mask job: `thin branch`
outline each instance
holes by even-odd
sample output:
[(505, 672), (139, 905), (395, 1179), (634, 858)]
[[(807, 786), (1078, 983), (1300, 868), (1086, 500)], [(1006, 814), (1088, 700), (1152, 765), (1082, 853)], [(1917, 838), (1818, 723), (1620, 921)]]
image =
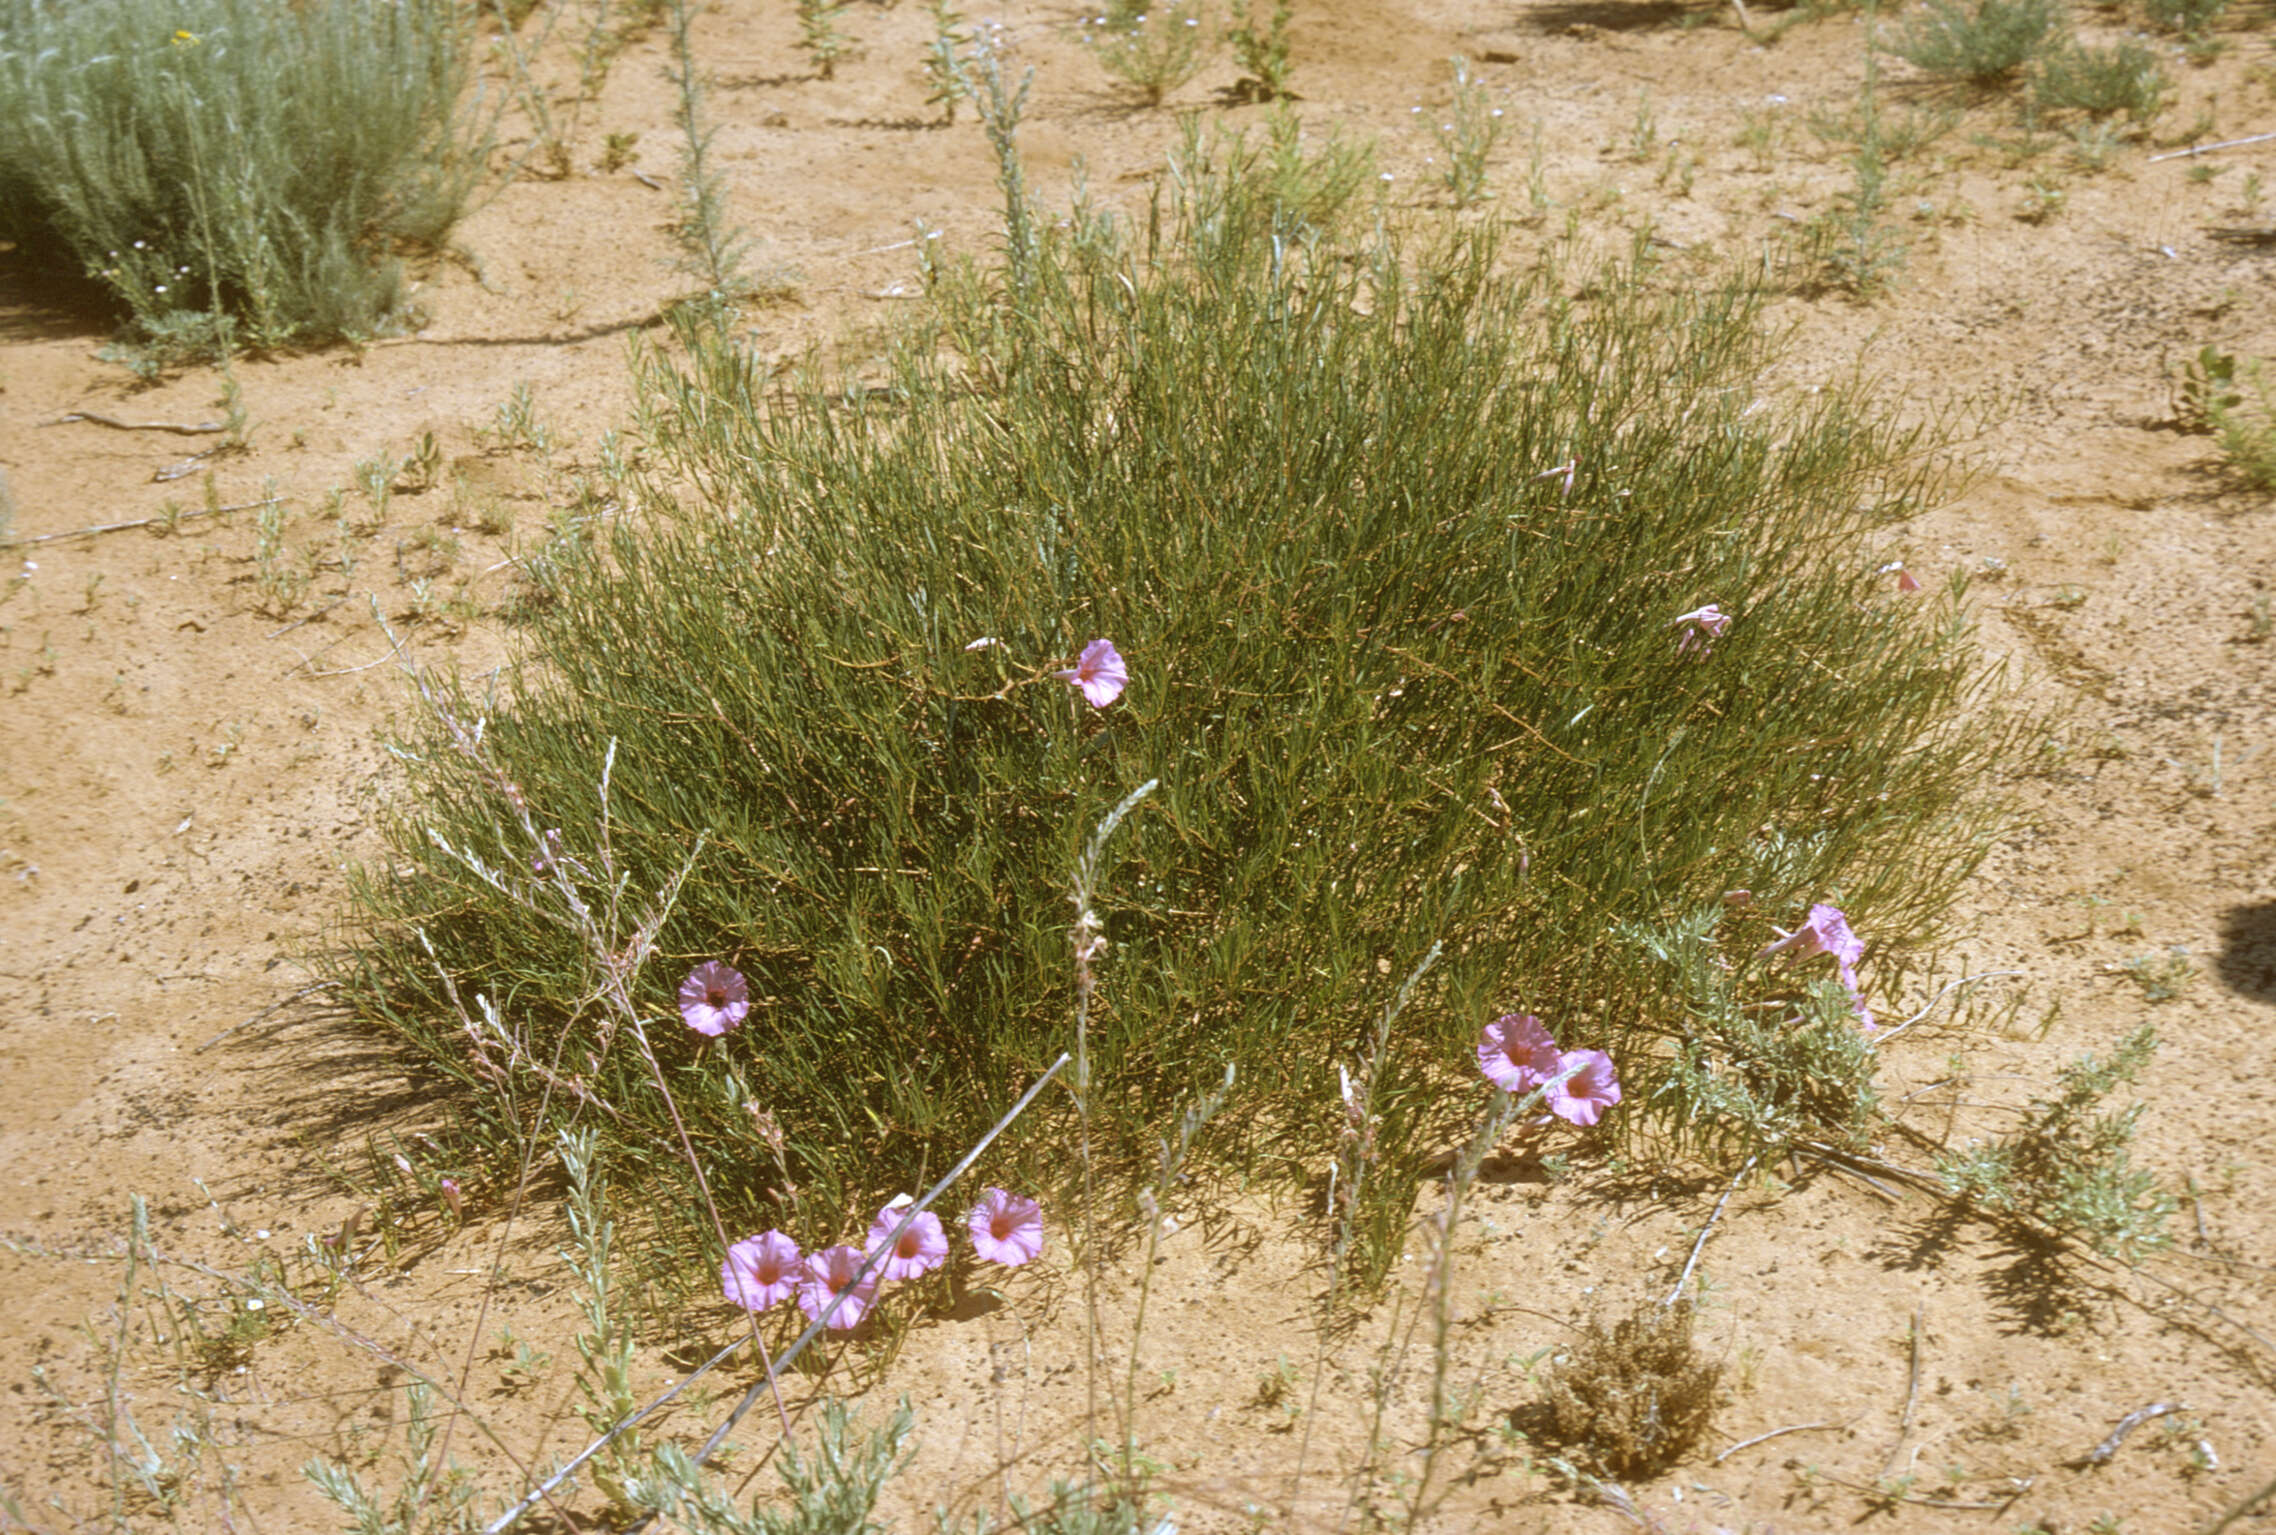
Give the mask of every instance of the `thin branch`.
[(1872, 1041), (1872, 1047), (1878, 1049), (1903, 1032), (1928, 1017), (1949, 993), (1960, 987), (1995, 978), (2019, 976), (2027, 972), (2012, 969), (1989, 972), (1973, 976), (1963, 976), (1948, 983), (1916, 1014), (1882, 1033)]
[(2147, 163), (2155, 163), (2178, 158), (2193, 157), (2226, 149), (2275, 140), (2276, 133), (2264, 133), (2243, 138), (2206, 145), (2199, 145), (2149, 157)]
[(1751, 1155), (1733, 1175), (1729, 1185), (1717, 1202), (1708, 1220), (1703, 1226), (1675, 1286), (1663, 1302), (1663, 1307), (1670, 1308), (1676, 1303), (1689, 1280), (1712, 1230), (1741, 1181), (1756, 1163), (1758, 1155)]
[(0, 547), (24, 547), (161, 524), (170, 525), (196, 517), (254, 509), (291, 501), (293, 497), (273, 496), (250, 502), (202, 508), (110, 524), (98, 525), (65, 532), (0, 540)]
[(2187, 1410), (2185, 1403), (2156, 1402), (2130, 1412), (2121, 1419), (2107, 1437), (2092, 1449), (2064, 1464), (2070, 1468), (2079, 1469), (2105, 1464), (2114, 1457), (2128, 1436), (2145, 1422)]
[(1884, 1464), (1884, 1475), (1894, 1466), (1909, 1435), (1916, 1406), (1920, 1372), (1921, 1310), (1916, 1306), (1911, 1319), (1909, 1338), (1908, 1390), (1904, 1408), (1900, 1418), (1900, 1429), (1898, 1438)]
[(158, 422), (129, 422), (95, 412), (74, 411), (40, 425), (49, 427), (78, 422), (94, 424), (124, 431), (157, 431), (186, 436), (216, 434), (228, 430), (225, 422), (184, 423)]
[(1736, 1443), (1718, 1455), (1709, 1463), (1716, 1466), (1741, 1451), (1781, 1436), (1798, 1432), (1835, 1430), (1844, 1425), (1837, 1423), (1824, 1422), (1791, 1425), (1771, 1430)]

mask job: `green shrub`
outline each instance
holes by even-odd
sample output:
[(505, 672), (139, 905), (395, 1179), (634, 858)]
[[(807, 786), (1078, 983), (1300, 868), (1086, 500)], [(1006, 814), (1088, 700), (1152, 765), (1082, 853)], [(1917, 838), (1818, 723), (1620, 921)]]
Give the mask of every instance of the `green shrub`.
[(2016, 1128), (1966, 1153), (1943, 1158), (1939, 1169), (1955, 1195), (1998, 1218), (2040, 1223), (2112, 1257), (2131, 1258), (2169, 1244), (2165, 1225), (2178, 1203), (2152, 1172), (2131, 1165), (2132, 1139), (2145, 1106), (2137, 1102), (2122, 1110), (2099, 1112), (2102, 1102), (2121, 1085), (2131, 1083), (2156, 1051), (2157, 1031), (2147, 1024), (2124, 1039), (2106, 1062), (2085, 1054), (2059, 1072), (2059, 1094), (2030, 1103)]
[(2154, 26), (2190, 38), (2200, 38), (2210, 31), (2225, 15), (2229, 7), (2229, 0), (2147, 0), (2146, 14)]
[(1934, 0), (1899, 32), (1890, 50), (1932, 76), (1990, 86), (2007, 81), (2035, 56), (2056, 26), (2059, 15), (2052, 0), (1974, 0), (1973, 5), (1957, 0)]
[(2199, 353), (2217, 382), (2214, 388), (2204, 391), (2203, 408), (2228, 465), (2254, 490), (2276, 490), (2276, 389), (2270, 386), (2265, 361), (2247, 358), (2241, 365), (2241, 384), (2253, 391), (2248, 398), (2240, 387), (2238, 359), (2208, 346)]
[(1119, 0), (1097, 18), (1086, 18), (1084, 37), (1107, 72), (1137, 88), (1148, 105), (1156, 106), (1208, 65), (1217, 39), (1204, 0)]
[(456, 217), (478, 167), (471, 122), (458, 108), (467, 73), (461, 23), (447, 0), (306, 0), (0, 0), (0, 235), (23, 243), (37, 259), (82, 270), (130, 314), (143, 340), (163, 352), (207, 352), (233, 335), (259, 347), (367, 334), (384, 322), (401, 297), (393, 247), (439, 239)]
[[(1383, 998), (1436, 939), (1448, 956), (1400, 1019), (1375, 1079), (1384, 1169), (1368, 1195), (1403, 1213), (1420, 1167), (1486, 1099), (1472, 1056), (1480, 1025), (1507, 1007), (1539, 1012), (1564, 1044), (1612, 1051), (1628, 1097), (1608, 1123), (1695, 1142), (1851, 1132), (1870, 1055), (1809, 968), (1754, 960), (1771, 920), (1836, 897), (1868, 938), (1898, 946), (1925, 935), (1982, 848), (1977, 789), (2002, 742), (1957, 601), (1896, 602), (1875, 574), (1869, 536), (1939, 491), (1937, 438), (1875, 409), (1854, 386), (1765, 396), (1777, 355), (1750, 281), (1671, 289), (1648, 264), (1513, 274), (1489, 230), (1355, 233), (1350, 192), (1249, 144), (1188, 142), (1148, 217), (1031, 218), (1007, 273), (942, 262), (885, 379), (774, 384), (763, 360), (692, 319), (638, 370), (648, 473), (641, 513), (539, 562), (525, 657), (490, 700), (451, 690), (440, 705), (483, 741), (479, 762), (438, 729), (406, 744), (385, 863), (361, 874), (365, 941), (337, 963), (359, 1005), (463, 1086), (474, 1125), (510, 1145), (539, 1111), (536, 1080), (477, 1060), (452, 998), (488, 997), (520, 1033), (520, 1062), (556, 1062), (601, 1103), (619, 1177), (656, 1176), (655, 1210), (692, 1209), (666, 1109), (629, 1042), (608, 1043), (580, 1007), (595, 969), (550, 917), (516, 804), (552, 828), (589, 903), (663, 887), (701, 843), (639, 989), (675, 1096), (731, 1228), (781, 1218), (749, 1110), (780, 1121), (809, 1241), (954, 1158), (1071, 1039), (1070, 869), (1104, 811), (1149, 778), (1161, 785), (1114, 836), (1098, 889), (1110, 950), (1091, 1012), (1092, 1129), (1114, 1165), (1139, 1166), (1168, 1104), (1237, 1065), (1239, 1082), (1203, 1153), (1292, 1179), (1326, 1165), (1342, 1121), (1337, 1066), (1357, 1064)], [(751, 976), (752, 1016), (716, 1043), (678, 1027), (671, 995), (686, 967), (716, 956)], [(1066, 1189), (1071, 1131), (1041, 1104), (991, 1164), (997, 1181)], [(1113, 707), (1094, 711), (1050, 673), (1099, 636), (1121, 648), (1134, 680)], [(1713, 601), (1738, 616), (1710, 654), (1679, 650), (1678, 615)], [(1688, 921), (1699, 930), (1672, 951), (1651, 935)]]
[(2034, 97), (2044, 110), (2081, 110), (2099, 118), (2122, 112), (2139, 125), (2152, 121), (2162, 109), (2171, 85), (2154, 51), (2128, 41), (2104, 49), (2071, 41), (2048, 50), (2039, 60), (2033, 83)]

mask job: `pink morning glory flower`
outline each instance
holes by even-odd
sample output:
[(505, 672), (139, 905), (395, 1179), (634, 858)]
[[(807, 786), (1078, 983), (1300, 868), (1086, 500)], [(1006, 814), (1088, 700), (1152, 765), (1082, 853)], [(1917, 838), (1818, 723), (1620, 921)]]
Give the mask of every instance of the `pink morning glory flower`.
[(733, 968), (714, 961), (707, 961), (690, 972), (678, 990), (681, 1015), (689, 1028), (710, 1037), (719, 1037), (743, 1021), (749, 1010), (748, 989), (745, 977)]
[(948, 1255), (948, 1241), (939, 1217), (930, 1210), (920, 1212), (896, 1240), (892, 1235), (902, 1221), (904, 1209), (913, 1201), (904, 1195), (881, 1210), (870, 1229), (868, 1244), (872, 1252), (885, 1247), (890, 1239), (893, 1244), (876, 1272), (883, 1280), (896, 1281), (913, 1279), (941, 1265)]
[(1724, 634), (1732, 620), (1730, 615), (1724, 615), (1716, 604), (1710, 604), (1677, 617), (1672, 623), (1684, 629), (1678, 648), (1679, 653), (1688, 652), (1695, 648), (1702, 659), (1711, 651), (1713, 642)]
[(1804, 924), (1792, 933), (1781, 932), (1780, 938), (1760, 951), (1759, 958), (1788, 952), (1803, 957), (1825, 954), (1833, 955), (1846, 980), (1864, 955), (1865, 945), (1852, 931), (1843, 913), (1834, 906), (1820, 903), (1812, 905)]
[(808, 1255), (798, 1291), (798, 1305), (810, 1321), (819, 1319), (834, 1296), (843, 1296), (828, 1325), (831, 1331), (850, 1330), (857, 1326), (875, 1300), (879, 1278), (874, 1271), (854, 1284), (867, 1255), (861, 1249), (842, 1244)]
[(982, 1260), (1015, 1267), (1035, 1259), (1042, 1250), (1044, 1233), (1040, 1205), (1036, 1200), (991, 1187), (967, 1216), (967, 1228), (976, 1252)]
[(1057, 677), (1077, 687), (1092, 706), (1102, 708), (1111, 704), (1121, 695), (1129, 680), (1125, 661), (1109, 640), (1101, 638), (1092, 640), (1083, 650), (1076, 667), (1056, 672)]
[(729, 1249), (721, 1270), (724, 1294), (729, 1301), (753, 1312), (767, 1310), (795, 1294), (805, 1274), (802, 1254), (794, 1241), (778, 1230), (771, 1230), (736, 1243)]
[(1871, 1014), (1863, 1003), (1855, 967), (1864, 955), (1865, 945), (1849, 926), (1843, 913), (1837, 907), (1814, 903), (1803, 926), (1764, 948), (1758, 958), (1787, 951), (1804, 957), (1827, 953), (1835, 958), (1840, 979), (1851, 995), (1856, 1013), (1868, 1031), (1876, 1026)]
[(1497, 1086), (1514, 1094), (1528, 1092), (1554, 1076), (1560, 1068), (1559, 1048), (1535, 1015), (1509, 1014), (1484, 1026), (1476, 1051), (1480, 1070)]
[(1607, 1108), (1620, 1102), (1622, 1095), (1612, 1059), (1602, 1050), (1577, 1050), (1562, 1053), (1556, 1070), (1574, 1073), (1548, 1091), (1546, 1102), (1551, 1113), (1579, 1126), (1594, 1126)]

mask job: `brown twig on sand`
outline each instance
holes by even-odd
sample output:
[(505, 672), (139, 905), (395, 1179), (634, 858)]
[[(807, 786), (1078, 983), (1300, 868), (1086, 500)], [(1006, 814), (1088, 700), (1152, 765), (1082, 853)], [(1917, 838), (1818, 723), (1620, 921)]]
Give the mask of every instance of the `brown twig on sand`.
[(2230, 1507), (2216, 1520), (2203, 1528), (2200, 1535), (2219, 1535), (2239, 1519), (2248, 1516), (2257, 1507), (2276, 1494), (2276, 1479), (2272, 1479)]
[(1702, 1228), (1676, 1284), (1663, 1302), (1663, 1307), (1672, 1307), (1680, 1297), (1697, 1263), (1709, 1235), (1740, 1182), (1756, 1163), (1757, 1156), (1751, 1155), (1734, 1175)]
[(1921, 1312), (1917, 1305), (1911, 1318), (1907, 1399), (1901, 1416), (1899, 1436), (1884, 1464), (1884, 1475), (1892, 1468), (1901, 1454), (1908, 1436), (1916, 1407), (1920, 1373)]
[(278, 496), (245, 503), (203, 508), (110, 524), (92, 526), (66, 532), (0, 540), (0, 547), (20, 547), (93, 536), (110, 532), (188, 520), (195, 517), (254, 509), (288, 501), (293, 498)]
[(1772, 1439), (1797, 1432), (1834, 1430), (1844, 1425), (1828, 1422), (1791, 1425), (1777, 1428), (1736, 1443), (1717, 1455), (1709, 1464), (1717, 1465), (1741, 1451)]
[(2124, 1416), (2105, 1439), (2084, 1454), (2064, 1463), (2068, 1467), (2076, 1469), (2106, 1464), (2114, 1457), (2127, 1437), (2140, 1425), (2153, 1419), (2187, 1410), (2183, 1403), (2158, 1402), (2144, 1406)]
[(159, 431), (179, 435), (202, 435), (220, 433), (228, 429), (224, 422), (183, 423), (157, 422), (129, 422), (95, 412), (74, 411), (41, 425), (52, 426), (83, 422), (125, 431)]
[(2156, 163), (2177, 158), (2192, 157), (2240, 146), (2276, 140), (2276, 133), (2263, 133), (2243, 138), (2206, 145), (2195, 145), (2187, 148), (2149, 157), (2147, 163)]

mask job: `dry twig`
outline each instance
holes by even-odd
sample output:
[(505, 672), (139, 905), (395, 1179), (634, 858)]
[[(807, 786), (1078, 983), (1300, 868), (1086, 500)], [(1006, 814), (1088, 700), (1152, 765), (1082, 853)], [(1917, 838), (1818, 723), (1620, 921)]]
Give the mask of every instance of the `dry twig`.
[(2091, 1450), (2065, 1463), (2070, 1468), (2083, 1468), (2105, 1464), (2113, 1458), (2129, 1435), (2142, 1424), (2153, 1419), (2185, 1411), (2185, 1404), (2158, 1401), (2135, 1410), (2121, 1419), (2107, 1437)]

